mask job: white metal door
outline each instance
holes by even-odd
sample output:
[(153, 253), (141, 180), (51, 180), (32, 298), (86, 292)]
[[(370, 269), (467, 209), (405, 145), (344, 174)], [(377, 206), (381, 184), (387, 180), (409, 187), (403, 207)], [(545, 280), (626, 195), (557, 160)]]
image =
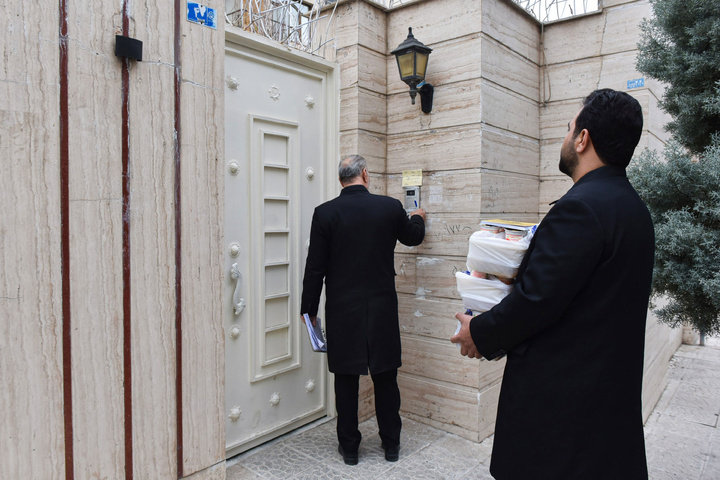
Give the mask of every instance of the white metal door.
[(328, 414), (325, 354), (313, 352), (300, 319), (300, 294), (313, 208), (334, 194), (334, 184), (338, 130), (336, 70), (332, 64), (304, 54), (277, 47), (270, 41), (229, 29), (226, 33), (225, 88), (225, 121), (226, 151), (225, 210), (226, 274), (224, 320), (226, 339), (226, 446), (229, 457)]

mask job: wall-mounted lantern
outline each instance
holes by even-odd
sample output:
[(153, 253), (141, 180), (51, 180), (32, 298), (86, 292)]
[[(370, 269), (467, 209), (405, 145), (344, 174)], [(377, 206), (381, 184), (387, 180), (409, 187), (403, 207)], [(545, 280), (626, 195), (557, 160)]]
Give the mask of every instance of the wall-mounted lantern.
[(396, 57), (401, 78), (410, 88), (410, 95), (412, 100), (412, 104), (415, 104), (415, 97), (419, 91), (421, 98), (421, 108), (424, 113), (430, 113), (432, 109), (433, 91), (433, 86), (424, 82), (429, 55), (433, 50), (416, 40), (412, 33), (412, 28), (409, 28), (409, 33), (406, 39), (392, 52)]

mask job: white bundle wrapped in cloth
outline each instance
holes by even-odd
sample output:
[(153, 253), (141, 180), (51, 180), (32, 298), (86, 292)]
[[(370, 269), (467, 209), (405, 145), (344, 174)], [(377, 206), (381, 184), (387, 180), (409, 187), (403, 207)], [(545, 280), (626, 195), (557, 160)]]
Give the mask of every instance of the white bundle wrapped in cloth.
[(501, 301), (512, 289), (512, 285), (508, 285), (497, 279), (477, 278), (472, 276), (466, 272), (456, 272), (457, 289), (463, 300), (464, 307), (475, 315), (488, 310)]
[(512, 289), (512, 280), (516, 275), (535, 230), (536, 225), (528, 223), (493, 221), (481, 222), (481, 229), (470, 236), (467, 260), (468, 272), (456, 272), (457, 289), (463, 299), (464, 307), (475, 314), (489, 310), (503, 299)]
[(530, 242), (530, 234), (517, 241), (510, 241), (503, 238), (497, 238), (486, 236), (484, 232), (480, 231), (472, 234), (469, 240), (469, 247), (467, 259), (467, 265), (468, 269), (510, 279), (515, 277)]

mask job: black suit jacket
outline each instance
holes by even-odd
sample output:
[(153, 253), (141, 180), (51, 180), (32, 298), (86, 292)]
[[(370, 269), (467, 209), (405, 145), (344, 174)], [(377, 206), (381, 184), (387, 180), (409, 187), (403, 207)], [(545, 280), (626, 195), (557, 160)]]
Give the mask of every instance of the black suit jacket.
[(626, 178), (624, 168), (605, 166), (586, 174), (554, 205), (539, 226), (519, 270), (515, 287), (507, 297), (492, 309), (472, 319), (471, 334), (480, 354), (491, 359), (501, 350), (508, 352), (498, 409), (491, 472), (498, 480), (517, 479), (647, 479), (647, 470), (644, 445), (641, 396), (644, 355), (645, 325), (654, 260), (654, 230), (648, 210)]
[(361, 374), (378, 373), (399, 367), (401, 363), (401, 351), (398, 318), (398, 305), (395, 287), (394, 250), (398, 240), (408, 246), (420, 245), (424, 237), (425, 226), (421, 216), (408, 217), (399, 200), (384, 196), (370, 194), (363, 185), (351, 185), (342, 189), (340, 196), (317, 207), (313, 214), (308, 255), (304, 274), (301, 313), (317, 315), (323, 279), (326, 285), (325, 326), (327, 341), (328, 366), (331, 372), (342, 374)]

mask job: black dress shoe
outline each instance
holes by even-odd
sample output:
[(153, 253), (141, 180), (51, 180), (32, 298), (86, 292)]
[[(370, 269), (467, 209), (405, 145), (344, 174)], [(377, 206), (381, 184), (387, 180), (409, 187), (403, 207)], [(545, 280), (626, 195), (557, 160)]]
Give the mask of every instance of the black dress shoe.
[(399, 445), (396, 445), (391, 447), (387, 447), (383, 444), (381, 445), (385, 452), (385, 457), (386, 461), (393, 462), (397, 461), (399, 458)]
[(358, 465), (358, 452), (345, 452), (342, 446), (340, 444), (338, 447), (338, 452), (342, 455), (345, 465)]

